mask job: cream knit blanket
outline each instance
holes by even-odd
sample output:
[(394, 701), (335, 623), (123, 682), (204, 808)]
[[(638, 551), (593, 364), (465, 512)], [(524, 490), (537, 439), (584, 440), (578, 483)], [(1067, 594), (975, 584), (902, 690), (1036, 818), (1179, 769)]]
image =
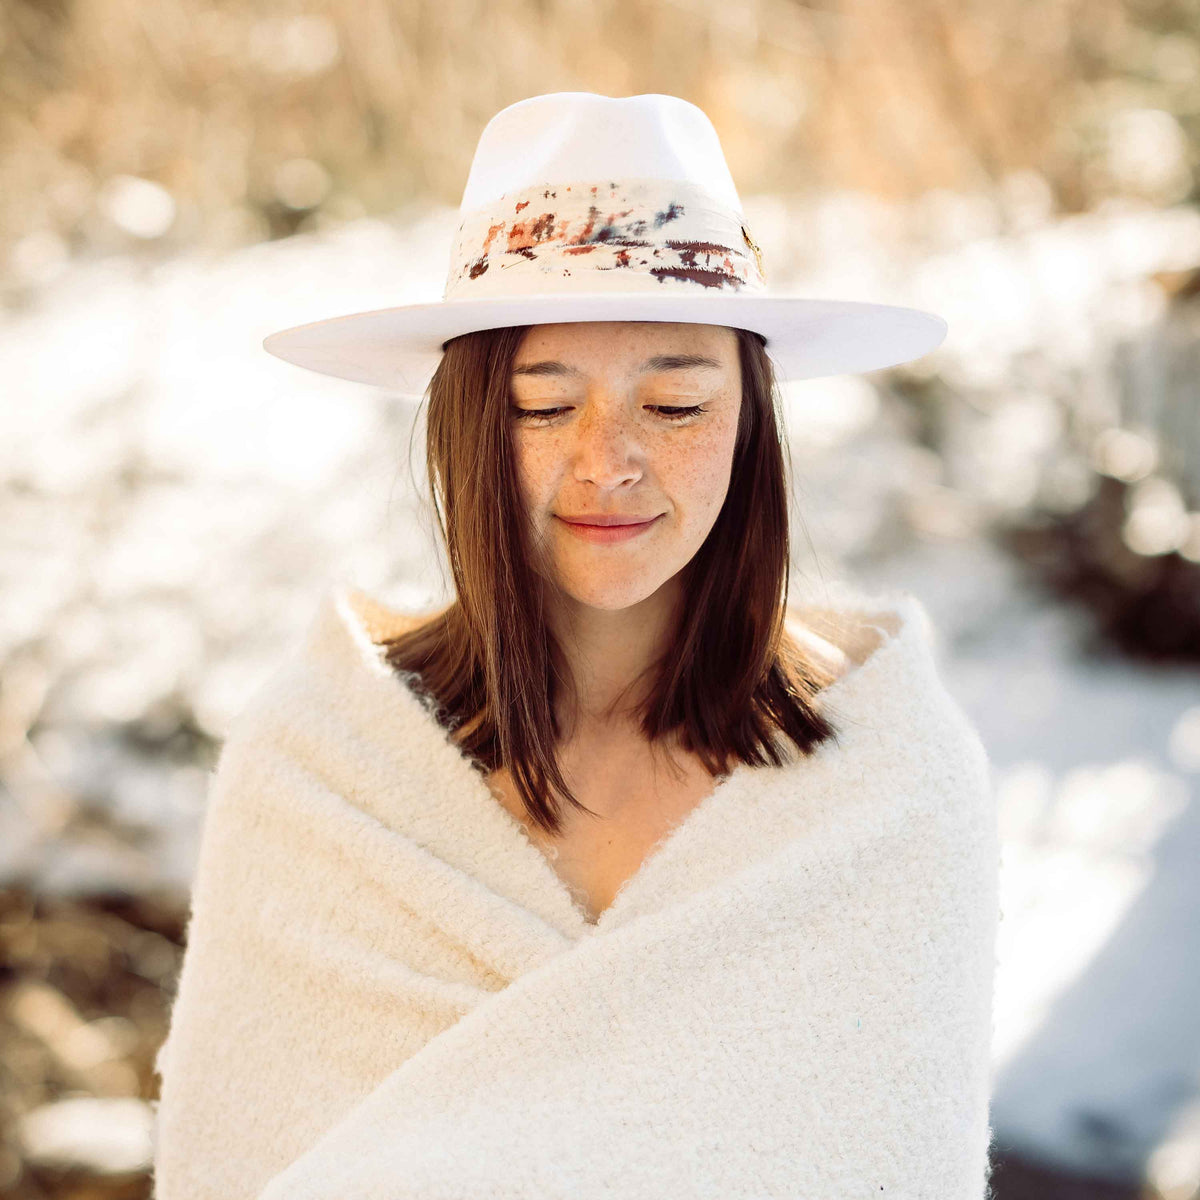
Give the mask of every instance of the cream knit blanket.
[(739, 766), (657, 846), (596, 925), (418, 698), (385, 666), (369, 628), (382, 609), (346, 587), (328, 593), (305, 638), (239, 714), (211, 782), (182, 969), (168, 1037), (160, 1052), (155, 1155), (156, 1200), (474, 1200), (478, 1198), (668, 1200), (982, 1200), (988, 1186), (990, 1060), (999, 849), (988, 757), (973, 727), (939, 680), (929, 615), (909, 592), (864, 595), (845, 582), (823, 585), (818, 607), (852, 619), (865, 636), (890, 612), (896, 629), (822, 695), (841, 739), (782, 769)]

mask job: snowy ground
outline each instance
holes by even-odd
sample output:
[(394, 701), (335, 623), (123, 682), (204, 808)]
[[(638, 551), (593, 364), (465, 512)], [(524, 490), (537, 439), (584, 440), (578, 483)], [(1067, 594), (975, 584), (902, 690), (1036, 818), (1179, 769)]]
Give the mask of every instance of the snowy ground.
[[(207, 261), (202, 255), (145, 268), (120, 259), (71, 269), (28, 313), (0, 325), (0, 370), (8, 401), (0, 414), (0, 477), (6, 484), (0, 539), (0, 661), (4, 661), (0, 882), (27, 871), (47, 893), (166, 886), (187, 895), (208, 777), (179, 733), (181, 716), (219, 742), (246, 696), (299, 635), (327, 587), (346, 580), (390, 602), (419, 608), (445, 596), (430, 516), (418, 498), (423, 479), (412, 401), (299, 371), (259, 349), (267, 332), (323, 316), (438, 296), (453, 214), (442, 210), (394, 226), (373, 221)], [(994, 1120), (999, 1145), (1088, 1173), (1150, 1179), (1181, 1199), (1200, 1186), (1200, 871), (1200, 680), (1194, 672), (1082, 658), (1074, 647), (1087, 618), (1036, 597), (986, 539), (978, 517), (982, 503), (1029, 488), (1028, 463), (1054, 434), (1036, 395), (1015, 396), (1009, 418), (985, 423), (962, 448), (979, 492), (949, 492), (870, 378), (812, 381), (787, 391), (798, 495), (797, 571), (907, 587), (928, 606), (941, 640), (944, 679), (979, 728), (995, 767), (1004, 841)], [(1047, 371), (1095, 361), (1104, 335), (1154, 316), (1140, 279), (1148, 271), (1200, 262), (1196, 214), (1114, 215), (1030, 227), (1018, 246), (997, 236), (983, 211), (947, 196), (922, 219), (942, 237), (894, 251), (887, 212), (848, 197), (800, 215), (767, 198), (746, 205), (760, 243), (778, 246), (774, 287), (812, 295), (850, 295), (929, 308), (948, 317), (952, 336), (927, 364), (963, 394), (995, 384), (1018, 356), (1040, 349)]]
[(974, 721), (993, 760), (1002, 832), (1002, 904), (993, 1055), (996, 1085), (992, 1117), (998, 1143), (1030, 1157), (1116, 1181), (1156, 1180), (1163, 1194), (1191, 1197), (1200, 1182), (1200, 1019), (1200, 875), (1200, 684), (1194, 671), (1088, 660), (1075, 655), (1079, 618), (1056, 605), (1040, 603), (1008, 577), (1008, 565), (975, 545), (950, 544), (907, 555), (878, 572), (878, 578), (913, 590), (925, 601), (946, 644), (942, 678)]

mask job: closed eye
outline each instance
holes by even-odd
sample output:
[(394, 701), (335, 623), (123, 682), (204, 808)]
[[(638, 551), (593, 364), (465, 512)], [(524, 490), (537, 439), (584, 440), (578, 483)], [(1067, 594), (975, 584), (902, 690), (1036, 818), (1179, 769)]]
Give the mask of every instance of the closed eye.
[[(556, 418), (558, 414), (569, 410), (569, 406), (562, 406), (555, 408), (541, 410), (523, 409), (513, 406), (511, 410), (514, 418), (526, 422), (548, 423)], [(681, 407), (654, 405), (646, 408), (658, 412), (666, 419), (672, 421), (682, 421), (707, 411), (703, 405)]]

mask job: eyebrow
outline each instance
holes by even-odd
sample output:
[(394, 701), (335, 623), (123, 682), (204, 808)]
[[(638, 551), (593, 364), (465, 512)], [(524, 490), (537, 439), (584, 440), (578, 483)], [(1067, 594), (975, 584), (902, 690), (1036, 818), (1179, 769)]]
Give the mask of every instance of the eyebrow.
[[(718, 360), (708, 356), (697, 354), (676, 354), (672, 355), (659, 355), (649, 358), (638, 367), (639, 372), (676, 370), (696, 368), (720, 369), (723, 364)], [(512, 376), (556, 376), (575, 377), (583, 375), (582, 371), (557, 360), (545, 360), (513, 367)]]

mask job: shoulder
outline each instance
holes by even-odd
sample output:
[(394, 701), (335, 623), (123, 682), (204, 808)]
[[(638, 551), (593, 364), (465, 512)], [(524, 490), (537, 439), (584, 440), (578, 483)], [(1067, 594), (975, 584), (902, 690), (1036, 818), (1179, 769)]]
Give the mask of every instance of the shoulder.
[(864, 664), (886, 639), (898, 633), (902, 623), (898, 613), (879, 613), (871, 623), (848, 620), (819, 620), (813, 613), (790, 606), (787, 612), (787, 630), (804, 651), (820, 669), (830, 672), (835, 679)]
[(372, 642), (380, 643), (413, 631), (444, 614), (449, 606), (420, 613), (411, 613), (389, 606), (361, 591), (347, 587), (342, 593), (349, 610)]
[(789, 614), (786, 627), (789, 634), (801, 649), (806, 659), (832, 682), (842, 677), (852, 666), (852, 661), (849, 655), (837, 645), (816, 633), (789, 610)]

